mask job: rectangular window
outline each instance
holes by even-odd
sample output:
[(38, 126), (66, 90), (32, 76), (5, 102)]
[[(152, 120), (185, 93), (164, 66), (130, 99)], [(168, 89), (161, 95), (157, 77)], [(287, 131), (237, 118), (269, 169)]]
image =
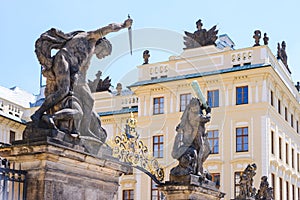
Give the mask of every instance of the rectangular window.
[(239, 188), (240, 184), (239, 186), (240, 179), (240, 176), (242, 172), (235, 172), (234, 177), (234, 198), (236, 198), (239, 194)]
[(14, 131), (10, 130), (10, 139), (9, 137), (10, 144), (13, 144), (11, 143), (15, 141), (15, 137), (16, 133)]
[(274, 131), (271, 131), (271, 152), (274, 156), (275, 155), (274, 146)]
[(293, 147), (291, 152), (292, 156), (292, 168), (296, 167), (294, 165), (294, 149)]
[(273, 95), (273, 91), (271, 89), (270, 94), (270, 102), (273, 107), (274, 105), (274, 100)]
[(282, 159), (282, 140), (283, 139), (279, 138), (279, 158)]
[(296, 124), (296, 132), (299, 133), (299, 123), (297, 119)]
[(278, 113), (281, 114), (281, 102), (278, 98)]
[(287, 180), (286, 182), (286, 199), (289, 200), (289, 192), (290, 194), (289, 189), (289, 184)]
[(214, 107), (219, 107), (219, 90), (210, 90), (212, 91), (207, 91), (207, 97), (208, 105), (213, 108)]
[(237, 87), (236, 90), (236, 105), (244, 104), (248, 104), (248, 86), (243, 86), (241, 87)]
[(236, 128), (236, 152), (244, 152), (248, 151), (248, 127), (243, 127), (239, 128)]
[(287, 106), (286, 108), (285, 106), (285, 120), (288, 121)]
[(287, 142), (286, 145), (286, 163), (289, 164), (289, 146)]
[(272, 182), (273, 194), (274, 199), (276, 199), (275, 194), (276, 194), (275, 190), (276, 192), (275, 183), (275, 174), (272, 173), (271, 176), (272, 181), (271, 179)]
[(212, 173), (211, 172), (212, 180), (216, 185), (217, 189), (218, 188), (220, 187), (220, 173)]
[(298, 152), (297, 155), (297, 163), (296, 161), (297, 167), (297, 171), (300, 172), (300, 162), (299, 164), (300, 160), (300, 156)]
[(280, 199), (283, 199), (283, 182), (282, 178), (279, 178), (279, 187), (280, 195)]
[(292, 200), (295, 200), (295, 187), (296, 186), (292, 185)]
[(181, 94), (180, 97), (180, 112), (183, 112), (184, 111), (186, 107), (189, 103), (191, 99), (191, 94), (189, 93), (187, 94)]
[(294, 127), (294, 117), (292, 113), (291, 116), (291, 122), (290, 120), (291, 127)]
[(153, 101), (153, 114), (163, 114), (164, 112), (164, 97), (157, 97), (159, 98), (154, 98)]
[(134, 200), (134, 190), (123, 190), (123, 194), (122, 199), (125, 200)]
[(157, 184), (153, 181), (151, 179), (151, 200), (163, 200), (164, 198), (164, 196), (162, 192), (158, 191)]
[(209, 131), (207, 132), (208, 136), (207, 135), (209, 143), (211, 148), (211, 154), (218, 154), (219, 152), (219, 131), (217, 130), (211, 130), (213, 131)]
[(164, 141), (163, 141), (164, 139), (162, 135), (158, 136), (153, 136), (153, 156), (157, 158), (163, 158), (163, 147)]

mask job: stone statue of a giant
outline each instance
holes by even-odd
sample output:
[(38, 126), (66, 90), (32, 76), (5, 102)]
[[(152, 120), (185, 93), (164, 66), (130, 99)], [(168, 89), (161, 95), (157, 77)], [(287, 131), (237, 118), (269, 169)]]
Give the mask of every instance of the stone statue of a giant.
[(191, 85), (199, 98), (192, 98), (190, 102), (187, 106), (181, 118), (181, 121), (176, 128), (177, 135), (176, 135), (172, 152), (172, 157), (179, 161), (178, 165), (171, 170), (171, 181), (176, 182), (189, 182), (191, 174), (199, 177), (202, 179), (206, 179), (209, 175), (204, 172), (203, 168), (203, 164), (208, 157), (211, 151), (209, 143), (205, 129), (205, 124), (210, 121), (211, 113), (211, 109), (206, 103), (206, 101), (198, 84), (197, 81), (193, 81)]
[[(101, 123), (96, 112), (93, 111), (94, 101), (89, 87), (86, 80), (86, 76), (92, 56), (96, 54), (97, 58), (101, 59), (111, 54), (112, 48), (111, 44), (104, 36), (112, 32), (116, 32), (122, 29), (131, 27), (133, 20), (129, 18), (120, 24), (110, 24), (94, 31), (77, 31), (69, 33), (65, 33), (54, 28), (47, 31), (38, 38), (35, 44), (35, 52), (39, 61), (43, 68), (42, 71), (43, 76), (46, 77), (45, 100), (42, 104), (31, 117), (32, 121), (31, 126), (48, 129), (55, 129), (76, 138), (84, 138), (91, 141), (95, 141), (101, 144), (105, 142), (107, 135), (105, 130), (101, 127)], [(93, 151), (93, 146), (85, 145), (88, 151)], [(52, 56), (51, 52), (52, 48), (58, 50), (56, 54)]]

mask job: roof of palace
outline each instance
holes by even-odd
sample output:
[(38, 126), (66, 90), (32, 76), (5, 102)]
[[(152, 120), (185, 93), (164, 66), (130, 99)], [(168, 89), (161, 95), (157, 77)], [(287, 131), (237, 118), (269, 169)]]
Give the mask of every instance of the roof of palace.
[(115, 111), (99, 112), (98, 115), (100, 116), (115, 115), (120, 114), (124, 114), (132, 112), (138, 112), (138, 108), (136, 107), (132, 107), (134, 108), (124, 108), (120, 110)]
[(26, 91), (21, 89), (18, 87), (6, 88), (2, 86), (0, 86), (0, 99), (2, 99), (11, 102), (16, 105), (20, 106), (24, 108), (29, 108), (31, 102), (35, 102), (36, 98), (36, 96), (27, 92)]
[(192, 78), (208, 76), (212, 75), (228, 73), (237, 71), (246, 70), (264, 67), (270, 66), (270, 64), (263, 63), (261, 64), (255, 64), (240, 66), (234, 67), (218, 70), (206, 72), (195, 73), (191, 74), (187, 74), (178, 76), (162, 78), (157, 79), (140, 81), (136, 82), (129, 86), (129, 88), (143, 85), (147, 85), (165, 82), (175, 81), (178, 80), (188, 79)]

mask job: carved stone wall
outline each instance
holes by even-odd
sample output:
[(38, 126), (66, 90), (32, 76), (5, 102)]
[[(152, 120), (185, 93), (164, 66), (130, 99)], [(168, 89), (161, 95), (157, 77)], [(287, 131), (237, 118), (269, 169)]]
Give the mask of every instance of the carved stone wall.
[(26, 170), (28, 172), (27, 181), (27, 199), (54, 200), (109, 200), (116, 199), (118, 187), (118, 179), (121, 174), (128, 171), (129, 169), (113, 159), (107, 156), (98, 157), (79, 151), (56, 144), (51, 144), (38, 145), (18, 145), (4, 148), (0, 148), (0, 156), (7, 158), (10, 162), (15, 162), (18, 167), (20, 162), (22, 170)]

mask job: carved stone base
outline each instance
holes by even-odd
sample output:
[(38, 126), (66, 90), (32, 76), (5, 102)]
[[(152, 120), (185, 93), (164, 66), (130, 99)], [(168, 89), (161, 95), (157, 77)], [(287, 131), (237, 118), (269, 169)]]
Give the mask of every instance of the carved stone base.
[(217, 200), (223, 198), (225, 195), (225, 193), (220, 192), (216, 187), (215, 183), (200, 176), (191, 174), (183, 175), (179, 175), (175, 173), (176, 174), (170, 174), (170, 181), (168, 181), (164, 184), (158, 186), (159, 191), (163, 192), (166, 197), (167, 200)]
[(218, 190), (215, 183), (202, 177), (202, 176), (190, 174), (184, 175), (176, 175), (170, 174), (170, 182), (168, 183), (178, 185), (178, 184), (185, 185), (194, 185), (196, 186), (205, 185), (213, 190)]
[(31, 145), (38, 145), (50, 143), (56, 144), (82, 151), (96, 155), (98, 154), (100, 149), (103, 144), (102, 142), (95, 139), (96, 138), (84, 136), (74, 137), (69, 134), (56, 129), (47, 128), (46, 125), (42, 125), (36, 124), (32, 122), (28, 122), (30, 123), (27, 123), (26, 127), (23, 133), (23, 140), (13, 142), (13, 145), (20, 145), (24, 144)]
[(119, 176), (123, 173), (127, 173), (130, 169), (108, 155), (97, 156), (69, 147), (53, 142), (53, 138), (47, 136), (43, 143), (37, 141), (36, 145), (32, 140), (30, 145), (26, 145), (24, 141), (20, 144), (9, 147), (0, 148), (0, 156), (7, 158), (10, 162), (14, 162), (16, 166), (21, 165), (21, 169), (28, 172), (26, 179), (27, 181), (27, 199), (51, 200), (55, 199), (68, 200), (66, 199), (79, 200), (109, 200), (116, 199), (116, 196), (118, 188), (118, 182)]
[(218, 200), (224, 197), (225, 194), (216, 190), (211, 189), (210, 187), (206, 187), (206, 185), (204, 184), (200, 186), (188, 185), (178, 185), (167, 183), (163, 185), (158, 186), (159, 191), (163, 192), (166, 197), (167, 200)]
[(84, 151), (84, 148), (82, 142), (79, 138), (73, 137), (70, 135), (58, 130), (54, 129), (41, 128), (37, 127), (34, 123), (30, 122), (26, 125), (26, 127), (23, 133), (23, 140), (14, 141), (12, 145), (23, 145), (21, 144), (36, 145), (52, 143), (58, 144), (78, 150)]
[[(183, 175), (176, 175), (170, 174), (170, 181), (171, 183), (180, 184), (189, 185), (189, 184), (193, 185), (200, 186), (200, 184), (205, 180), (201, 177), (196, 175), (191, 174)], [(206, 180), (204, 181), (214, 189), (215, 187), (215, 183), (208, 180)]]

